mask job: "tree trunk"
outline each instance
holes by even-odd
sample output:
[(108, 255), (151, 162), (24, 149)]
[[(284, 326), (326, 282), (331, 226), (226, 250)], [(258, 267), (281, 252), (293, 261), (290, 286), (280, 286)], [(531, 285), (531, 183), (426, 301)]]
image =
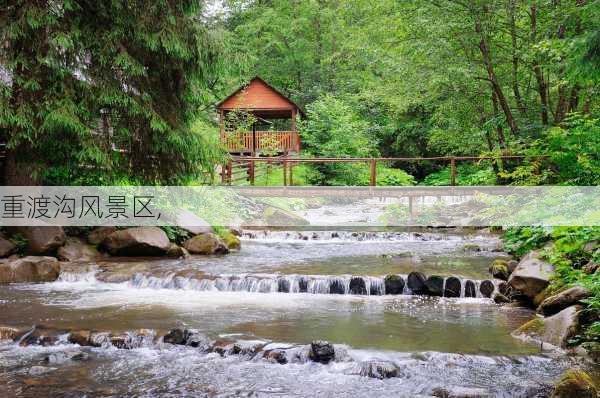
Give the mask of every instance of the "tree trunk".
[[(489, 80), (495, 93), (500, 106), (502, 109), (508, 124), (513, 134), (516, 136), (519, 130), (515, 119), (506, 98), (500, 85), (492, 63), (490, 51), (485, 34), (483, 31), (480, 19), (477, 14), (475, 17), (475, 31), (480, 35), (479, 47)], [(484, 13), (487, 13), (487, 9), (484, 6)]]
[(517, 34), (515, 16), (515, 11), (516, 7), (515, 0), (509, 0), (508, 5), (508, 14), (511, 38), (512, 74), (512, 83), (513, 93), (520, 113), (524, 116), (526, 115), (526, 109), (522, 99), (518, 83), (519, 58), (517, 54), (518, 45), (517, 40)]
[[(499, 145), (501, 149), (505, 150), (506, 148), (506, 140), (504, 134), (503, 128), (500, 124), (496, 124), (496, 130), (497, 132)], [(493, 113), (495, 118), (499, 117), (498, 101), (496, 93), (493, 89), (492, 91), (492, 96), (491, 94), (493, 109)]]
[[(548, 111), (549, 107), (548, 100), (548, 93), (547, 86), (537, 56), (534, 60), (533, 69), (537, 84), (537, 89), (540, 99), (540, 111), (541, 121), (543, 125), (549, 125), (549, 120)], [(531, 36), (531, 44), (536, 43), (537, 39), (537, 10), (535, 2), (530, 8)]]

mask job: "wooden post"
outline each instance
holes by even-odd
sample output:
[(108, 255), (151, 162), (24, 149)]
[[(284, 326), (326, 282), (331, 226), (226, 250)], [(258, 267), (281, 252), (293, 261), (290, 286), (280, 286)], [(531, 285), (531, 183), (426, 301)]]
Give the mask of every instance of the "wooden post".
[(231, 185), (232, 183), (232, 160), (229, 160), (227, 166), (227, 177), (228, 185)]
[(450, 180), (450, 184), (451, 186), (455, 186), (456, 184), (456, 166), (455, 159), (456, 158), (452, 157), (450, 166), (451, 166)]
[(293, 163), (290, 163), (289, 168), (289, 185), (292, 186), (293, 186)]
[(249, 176), (250, 184), (253, 185), (255, 184), (255, 164), (254, 160), (250, 160), (249, 163), (249, 167), (248, 172), (249, 170)]
[(372, 186), (376, 186), (376, 163), (377, 163), (376, 159), (371, 159), (370, 168), (370, 185)]
[(283, 162), (283, 185), (286, 186), (287, 186), (287, 162), (285, 159)]
[(226, 181), (226, 172), (227, 166), (226, 164), (222, 164), (221, 167), (221, 184), (223, 184), (224, 185)]

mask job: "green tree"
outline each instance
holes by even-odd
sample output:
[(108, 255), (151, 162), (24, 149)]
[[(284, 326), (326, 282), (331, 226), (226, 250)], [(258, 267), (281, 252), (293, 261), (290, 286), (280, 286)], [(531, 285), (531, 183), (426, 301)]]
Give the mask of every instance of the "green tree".
[[(108, 183), (119, 175), (134, 175), (144, 182), (174, 181), (183, 176), (199, 172), (202, 166), (209, 166), (219, 153), (217, 149), (207, 151), (203, 133), (191, 128), (201, 106), (205, 104), (210, 82), (217, 78), (220, 68), (219, 48), (213, 36), (206, 29), (201, 19), (202, 2), (188, 0), (157, 1), (139, 0), (57, 1), (39, 0), (33, 1), (10, 0), (4, 2), (0, 16), (0, 60), (7, 78), (0, 83), (0, 129), (9, 144), (4, 177), (7, 184), (56, 183)], [(114, 151), (116, 143), (127, 152)]]
[[(376, 143), (370, 139), (367, 133), (369, 125), (356, 114), (350, 106), (332, 96), (327, 95), (307, 106), (307, 119), (299, 123), (299, 129), (304, 147), (307, 153), (316, 157), (364, 157), (377, 156)], [(322, 185), (359, 185), (363, 168), (356, 164), (342, 164), (334, 163), (314, 165), (315, 173), (309, 177), (310, 182)]]

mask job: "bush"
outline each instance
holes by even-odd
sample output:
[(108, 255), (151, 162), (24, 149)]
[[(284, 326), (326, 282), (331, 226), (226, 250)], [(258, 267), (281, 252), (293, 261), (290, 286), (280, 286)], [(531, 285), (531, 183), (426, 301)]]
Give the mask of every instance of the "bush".
[(555, 274), (549, 287), (550, 291), (555, 292), (576, 285), (584, 286), (591, 292), (591, 296), (584, 300), (587, 324), (583, 328), (583, 332), (570, 343), (586, 343), (585, 347), (596, 350), (600, 341), (600, 272), (588, 274), (580, 269), (590, 261), (600, 262), (600, 248), (586, 248), (586, 244), (593, 242), (600, 243), (600, 227), (558, 227), (552, 228), (532, 227), (510, 228), (504, 235), (505, 250), (518, 256), (522, 256), (531, 250), (539, 248), (549, 242), (554, 243), (545, 250), (544, 257), (555, 266)]
[[(482, 165), (462, 163), (457, 165), (457, 174), (456, 181), (457, 185), (468, 186), (484, 185), (484, 186), (496, 184), (496, 176), (494, 171), (491, 166), (487, 165), (486, 166)], [(449, 166), (439, 171), (426, 176), (421, 183), (421, 185), (434, 186), (445, 186), (450, 185), (450, 168)]]
[[(305, 153), (315, 157), (368, 157), (377, 156), (376, 142), (370, 140), (367, 132), (370, 126), (366, 121), (362, 120), (354, 110), (341, 100), (330, 95), (326, 95), (307, 106), (307, 120), (300, 121), (298, 127), (303, 142)], [(332, 163), (326, 164), (313, 165), (311, 172), (307, 174), (308, 182), (317, 185), (362, 185), (365, 166), (360, 164), (348, 163)]]

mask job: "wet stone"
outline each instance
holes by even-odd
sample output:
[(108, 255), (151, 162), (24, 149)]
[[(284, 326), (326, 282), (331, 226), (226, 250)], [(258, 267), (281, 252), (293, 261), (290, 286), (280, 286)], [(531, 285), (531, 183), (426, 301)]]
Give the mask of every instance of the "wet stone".
[(281, 279), (278, 279), (278, 292), (283, 293), (288, 293), (290, 290), (290, 284), (288, 280), (283, 278), (279, 278)]
[(474, 282), (470, 280), (467, 280), (465, 283), (465, 297), (469, 297), (473, 298), (476, 297), (476, 286)]
[(487, 280), (485, 280), (481, 282), (480, 286), (480, 290), (481, 294), (485, 297), (490, 298), (495, 289), (494, 285), (491, 281)]
[(335, 356), (335, 351), (333, 345), (328, 342), (324, 341), (313, 341), (310, 346), (309, 357), (310, 360), (324, 364), (331, 362)]
[(432, 396), (439, 398), (486, 398), (491, 397), (489, 393), (486, 389), (480, 388), (462, 387), (456, 386), (458, 387), (439, 387), (432, 390)]
[(350, 294), (362, 295), (366, 295), (367, 293), (366, 285), (364, 279), (360, 277), (352, 277), (349, 283), (349, 288)]
[(165, 343), (177, 345), (182, 345), (186, 343), (185, 335), (185, 331), (181, 329), (173, 329), (167, 334), (163, 337), (163, 342)]
[(411, 272), (407, 278), (407, 287), (411, 290), (413, 294), (426, 294), (428, 291), (426, 284), (425, 286), (426, 277), (423, 273), (417, 272)]
[(285, 364), (288, 362), (286, 353), (284, 350), (276, 349), (272, 349), (274, 350), (269, 350), (264, 352), (264, 358), (268, 361), (272, 363)]
[(68, 340), (71, 344), (76, 344), (82, 346), (90, 346), (92, 345), (91, 338), (91, 332), (86, 330), (82, 330), (78, 331), (74, 331), (69, 333)]
[(510, 297), (512, 292), (512, 290), (510, 286), (507, 282), (501, 282), (498, 286), (498, 292), (507, 297)]
[(300, 278), (298, 282), (299, 284), (299, 292), (304, 293), (306, 293), (308, 289), (308, 281), (306, 278), (302, 277), (303, 278)]
[(425, 282), (427, 289), (428, 294), (432, 296), (443, 296), (444, 289), (443, 284), (444, 286), (444, 278), (440, 276), (430, 276)]
[(396, 295), (398, 294), (402, 294), (404, 287), (405, 283), (402, 277), (398, 275), (387, 275), (384, 280), (385, 286), (385, 290), (386, 294)]
[(389, 361), (381, 361), (378, 360), (374, 361), (368, 361), (361, 363), (360, 368), (361, 366), (360, 374), (361, 376), (380, 379), (384, 379), (389, 378), (398, 377), (399, 373), (398, 367), (393, 363)]
[(336, 279), (336, 280), (331, 281), (330, 286), (329, 293), (332, 294), (345, 294), (345, 291), (344, 286), (342, 281)]
[(446, 297), (460, 297), (461, 293), (461, 280), (455, 277), (448, 277), (445, 282), (444, 295)]
[(36, 345), (43, 346), (51, 346), (56, 344), (59, 339), (60, 331), (53, 330), (49, 330), (42, 327), (34, 327), (34, 328), (26, 332), (21, 336), (17, 336), (16, 339), (19, 343), (20, 346), (32, 346)]

